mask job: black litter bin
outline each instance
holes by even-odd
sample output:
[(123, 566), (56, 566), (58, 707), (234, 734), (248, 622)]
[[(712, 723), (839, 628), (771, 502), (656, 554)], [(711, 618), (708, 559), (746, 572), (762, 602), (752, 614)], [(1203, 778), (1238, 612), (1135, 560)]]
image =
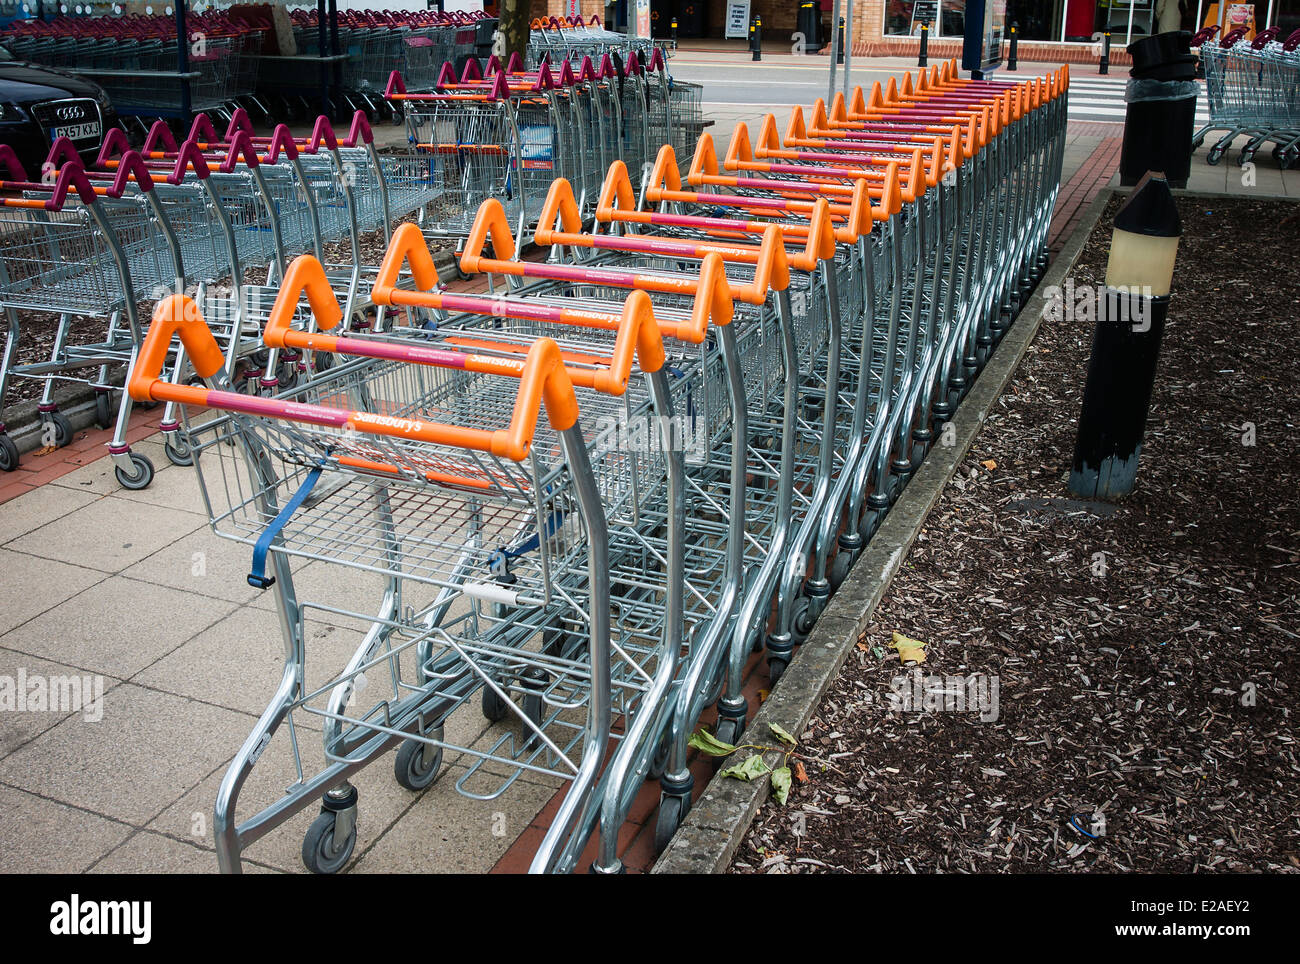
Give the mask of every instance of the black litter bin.
[(1195, 109), (1199, 86), (1195, 80), (1196, 57), (1190, 53), (1190, 32), (1178, 31), (1146, 37), (1127, 46), (1134, 62), (1125, 91), (1126, 115), (1120, 163), (1121, 186), (1135, 186), (1147, 171), (1163, 171), (1171, 188), (1185, 188), (1189, 177), (1195, 119)]

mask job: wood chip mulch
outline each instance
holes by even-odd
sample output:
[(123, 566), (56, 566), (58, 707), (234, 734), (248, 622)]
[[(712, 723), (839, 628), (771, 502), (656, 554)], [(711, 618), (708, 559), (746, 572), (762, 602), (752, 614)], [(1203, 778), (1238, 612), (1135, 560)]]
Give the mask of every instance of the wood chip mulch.
[[(1135, 494), (1118, 506), (1072, 500), (1066, 491), (1093, 324), (1079, 321), (1047, 321), (800, 741), (808, 782), (796, 782), (785, 807), (769, 799), (739, 848), (733, 871), (754, 872), (1295, 871), (1300, 868), (1300, 757), (1296, 753), (1297, 646), (1300, 645), (1300, 469), (1296, 468), (1300, 279), (1293, 260), (1300, 244), (1299, 206), (1282, 202), (1180, 198), (1185, 231)], [(1075, 285), (1098, 284), (1104, 276), (1115, 200), (1089, 240), (1072, 276)], [(980, 674), (987, 718), (991, 680), (999, 683), (996, 719), (984, 719), (970, 699), (963, 710), (954, 679)], [(929, 644), (919, 684), (890, 645), (892, 632)], [(930, 702), (891, 703), (891, 685), (931, 691)]]

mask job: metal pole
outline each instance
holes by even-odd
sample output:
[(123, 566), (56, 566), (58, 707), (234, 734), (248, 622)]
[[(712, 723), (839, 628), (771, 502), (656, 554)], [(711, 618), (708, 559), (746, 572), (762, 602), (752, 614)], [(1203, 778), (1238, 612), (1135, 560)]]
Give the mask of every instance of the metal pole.
[(921, 28), (920, 43), (918, 61), (918, 66), (923, 68), (928, 66), (928, 47), (929, 25), (928, 21), (923, 21)]
[(836, 86), (837, 63), (842, 55), (841, 46), (842, 38), (840, 32), (837, 28), (840, 18), (840, 0), (833, 0), (832, 21), (832, 37), (828, 91), (826, 100), (828, 107), (833, 98)]
[(174, 9), (177, 43), (177, 72), (182, 75), (180, 79), (181, 107), (185, 121), (189, 122), (191, 109), (191, 97), (190, 80), (183, 75), (188, 74), (188, 53), (189, 41), (186, 23), (186, 10), (187, 0), (175, 0)]
[(1202, 25), (1203, 7), (1204, 0), (1198, 0), (1197, 4), (1197, 8), (1195, 26), (1193, 30), (1193, 34), (1200, 30)]
[(850, 87), (850, 79), (852, 52), (853, 20), (854, 0), (848, 0), (846, 7), (846, 24), (844, 48), (844, 61), (843, 88), (846, 98)]
[[(338, 56), (340, 52), (339, 43), (337, 0), (329, 0), (330, 26), (330, 52), (332, 56)], [(335, 92), (342, 88), (342, 61), (334, 61), (331, 73)]]
[[(1132, 41), (1132, 27), (1135, 5), (1136, 0), (1129, 0), (1129, 14), (1126, 41), (1125, 40), (1126, 45)], [(1154, 16), (1154, 6), (1152, 11)]]
[(1111, 39), (1111, 35), (1108, 30), (1104, 35), (1103, 40), (1103, 49), (1099, 64), (1099, 74), (1104, 75), (1108, 75), (1109, 65), (1109, 55)]
[(318, 28), (319, 74), (321, 109), (322, 114), (331, 115), (328, 90), (329, 83), (328, 62), (326, 58), (328, 53), (328, 14), (326, 0), (317, 0)]
[(1273, 13), (1274, 9), (1274, 0), (1269, 0), (1266, 16), (1265, 29), (1272, 26)]

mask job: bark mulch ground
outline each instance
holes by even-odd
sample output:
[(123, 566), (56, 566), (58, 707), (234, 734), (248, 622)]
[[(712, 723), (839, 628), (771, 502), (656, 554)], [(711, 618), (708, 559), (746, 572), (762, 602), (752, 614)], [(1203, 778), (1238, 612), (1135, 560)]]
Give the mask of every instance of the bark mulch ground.
[[(1300, 867), (1300, 762), (1296, 754), (1297, 645), (1300, 644), (1300, 469), (1296, 468), (1296, 399), (1300, 399), (1299, 207), (1264, 201), (1180, 198), (1185, 234), (1135, 494), (1120, 505), (1071, 501), (1066, 487), (1091, 340), (1092, 323), (1047, 320), (971, 452), (947, 488), (840, 677), (800, 739), (808, 781), (796, 783), (784, 808), (771, 799), (751, 826), (732, 867), (737, 872), (1294, 871)], [(1075, 285), (1098, 284), (1103, 277), (1115, 204), (1100, 221), (1072, 274)], [(895, 631), (929, 644), (919, 684), (889, 642)], [(968, 678), (982, 676), (987, 719), (998, 682), (996, 720), (983, 719), (968, 701), (964, 712), (955, 694), (975, 695)]]

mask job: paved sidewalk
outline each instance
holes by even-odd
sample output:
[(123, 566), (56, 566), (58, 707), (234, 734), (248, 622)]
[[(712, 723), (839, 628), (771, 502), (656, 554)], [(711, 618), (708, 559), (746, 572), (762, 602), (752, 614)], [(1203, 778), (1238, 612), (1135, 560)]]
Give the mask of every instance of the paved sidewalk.
[[(0, 681), (72, 676), (103, 677), (102, 720), (75, 712), (0, 712), (0, 871), (215, 871), (210, 812), (222, 776), (280, 677), (282, 647), (272, 596), (246, 585), (250, 551), (211, 533), (194, 471), (169, 464), (155, 430), (162, 409), (137, 413), (129, 436), (135, 449), (152, 458), (158, 473), (150, 489), (133, 493), (118, 487), (104, 449), (108, 432), (78, 432), (73, 446), (43, 455), (27, 454), (18, 473), (0, 477), (0, 563), (5, 603), (0, 610)], [(359, 841), (352, 868), (359, 872), (521, 870), (553, 808), (556, 782), (525, 776), (497, 800), (475, 801), (455, 791), (467, 762), (449, 755), (437, 784), (417, 795), (395, 784), (389, 757), (360, 775)], [(1104, 136), (1070, 134), (1059, 230), (1067, 233), (1073, 223), (1070, 203), (1082, 203), (1111, 172), (1114, 151)], [(294, 567), (303, 595), (365, 610), (377, 600), (375, 580), (309, 562)], [(311, 807), (248, 850), (247, 870), (301, 872), (301, 835), (315, 815)], [(350, 655), (360, 626), (334, 625), (307, 615), (312, 679), (324, 679)], [(294, 780), (282, 731), (257, 766), (247, 792), (249, 801), (269, 802)], [(647, 867), (657, 787), (646, 788), (625, 831), (631, 869)], [(484, 721), (475, 703), (453, 716), (450, 732), (469, 745), (484, 746), (501, 732)], [(716, 134), (731, 133), (739, 109), (711, 112)], [(314, 766), (320, 742), (314, 731), (300, 733), (306, 767)], [(760, 672), (749, 683), (752, 704), (767, 677)], [(701, 762), (699, 786), (707, 782), (709, 763)]]

